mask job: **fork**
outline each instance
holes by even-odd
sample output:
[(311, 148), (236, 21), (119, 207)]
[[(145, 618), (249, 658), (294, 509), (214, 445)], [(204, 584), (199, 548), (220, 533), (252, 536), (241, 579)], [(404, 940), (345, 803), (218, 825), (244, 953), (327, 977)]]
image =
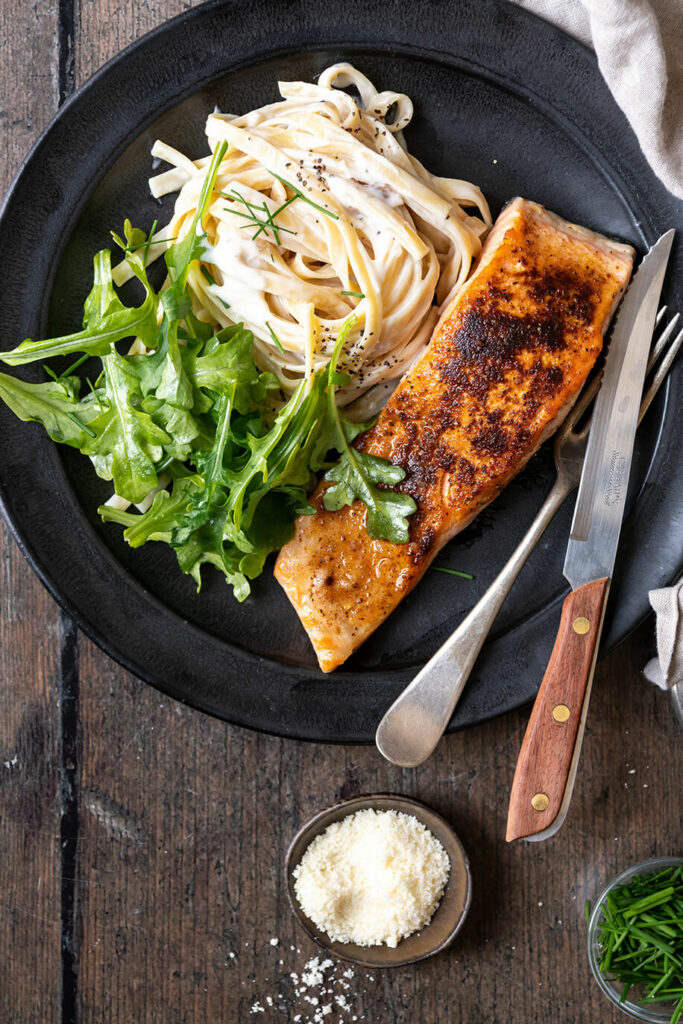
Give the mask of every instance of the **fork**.
[[(554, 445), (556, 480), (528, 531), (497, 577), (458, 627), (385, 713), (377, 729), (376, 742), (378, 749), (389, 761), (404, 767), (416, 767), (431, 755), (447, 726), (486, 638), (501, 607), (519, 574), (549, 524), (567, 497), (579, 485), (590, 426), (590, 416), (586, 415), (600, 387), (601, 373), (594, 377), (564, 421), (557, 434)], [(681, 316), (676, 313), (665, 327), (651, 350), (647, 371), (651, 378), (642, 398), (638, 423), (642, 420), (666, 376), (683, 342), (683, 329), (670, 341)], [(660, 325), (668, 309), (664, 305), (657, 315), (656, 326)]]

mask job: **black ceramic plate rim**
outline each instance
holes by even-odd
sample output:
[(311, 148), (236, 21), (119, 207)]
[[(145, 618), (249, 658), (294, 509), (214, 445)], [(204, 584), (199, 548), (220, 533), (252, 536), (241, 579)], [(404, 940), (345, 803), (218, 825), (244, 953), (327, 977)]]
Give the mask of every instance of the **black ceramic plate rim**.
[[(450, 947), (462, 928), (469, 912), (472, 899), (472, 873), (468, 854), (453, 826), (440, 814), (423, 802), (411, 797), (390, 793), (377, 793), (357, 796), (338, 801), (318, 812), (301, 826), (289, 844), (284, 861), (285, 887), (290, 907), (299, 925), (316, 944), (339, 958), (367, 968), (389, 969), (419, 962), (444, 951)], [(464, 902), (461, 906), (457, 920), (442, 941), (420, 954), (389, 962), (383, 959), (380, 951), (374, 958), (372, 953), (355, 956), (344, 952), (343, 944), (328, 940), (305, 913), (296, 898), (293, 880), (293, 858), (298, 846), (308, 833), (325, 823), (330, 824), (340, 820), (336, 814), (344, 809), (345, 817), (364, 809), (393, 810), (415, 816), (430, 832), (436, 822), (458, 852), (460, 859), (459, 868), (464, 871), (466, 885)], [(429, 923), (415, 935), (419, 937), (427, 934), (448, 892), (452, 881), (454, 866), (451, 862), (451, 871), (440, 901)], [(308, 841), (301, 853), (302, 857), (314, 839), (325, 830), (321, 827)], [(363, 947), (348, 944), (362, 952)], [(387, 947), (365, 947), (382, 950)]]
[[(498, 76), (490, 68), (447, 52), (421, 49), (418, 55), (457, 67), (464, 67), (516, 94), (532, 98), (535, 106), (559, 125), (566, 134), (569, 125), (573, 127), (573, 136), (587, 153), (627, 208), (639, 216), (641, 237), (645, 237), (643, 227), (649, 221), (614, 167), (606, 161), (569, 117), (523, 84)], [(43, 147), (48, 146), (52, 132), (92, 90), (98, 90), (122, 63), (176, 26), (212, 10), (228, 6), (237, 8), (239, 3), (227, 4), (218, 0), (179, 15), (134, 43), (111, 60), (74, 94), (39, 138), (24, 161), (7, 195), (0, 212), (0, 224), (10, 209), (25, 169), (40, 157)], [(65, 595), (38, 554), (22, 535), (20, 524), (15, 521), (1, 496), (3, 511), (23, 552), (43, 582), (84, 631), (115, 659), (153, 685), (188, 703), (194, 703), (185, 689), (177, 689), (169, 679), (162, 683), (110, 642), (98, 624), (93, 621)], [(209, 635), (187, 622), (152, 595), (137, 581), (128, 576), (113, 555), (86, 523), (89, 543), (95, 545), (108, 564), (109, 569), (138, 591), (147, 605), (153, 605), (164, 618), (178, 624), (201, 640), (230, 647), (229, 643)], [(325, 47), (357, 52), (377, 50), (377, 40), (350, 43), (342, 38), (337, 42), (331, 41), (302, 43), (269, 51), (257, 50), (235, 63), (226, 63), (224, 74), (257, 64), (273, 54), (302, 53)], [(167, 101), (150, 112), (146, 120), (138, 121), (110, 153), (112, 162), (146, 126), (162, 113), (215, 79), (214, 72), (179, 88)], [(245, 720), (240, 714), (226, 717), (224, 709), (208, 707), (200, 701), (199, 707), (241, 724), (282, 735), (319, 739), (318, 735), (298, 731), (297, 727), (283, 726), (271, 727)], [(232, 647), (240, 660), (257, 665), (269, 660), (281, 675), (300, 677), (303, 670), (300, 666), (264, 658), (248, 651)], [(616, 645), (649, 611), (644, 591), (626, 629), (610, 639), (610, 648)], [(514, 16), (559, 37), (563, 34), (522, 9), (512, 8)], [(492, 712), (478, 714), (477, 722), (520, 704), (520, 699), (512, 693), (508, 701), (502, 701)], [(376, 682), (396, 680), (398, 671), (385, 672), (374, 670), (372, 674)], [(370, 740), (369, 727), (365, 735), (323, 737), (327, 741)], [(72, 204), (69, 216), (70, 227), (74, 224), (87, 197), (82, 195), (80, 204)], [(505, 635), (507, 639), (543, 613), (539, 613), (512, 627)], [(65, 489), (69, 486), (55, 450), (52, 455)], [(392, 44), (396, 54), (412, 54), (415, 50), (398, 44)], [(352, 675), (341, 670), (333, 677), (340, 681)], [(660, 434), (664, 429), (668, 408), (667, 400), (660, 427)], [(560, 602), (563, 592), (558, 579), (558, 592), (553, 604)], [(44, 303), (51, 290), (49, 281), (44, 294)], [(586, 53), (585, 49), (572, 40), (571, 45)], [(496, 2), (491, 9), (508, 7)], [(107, 171), (106, 165), (99, 177)]]

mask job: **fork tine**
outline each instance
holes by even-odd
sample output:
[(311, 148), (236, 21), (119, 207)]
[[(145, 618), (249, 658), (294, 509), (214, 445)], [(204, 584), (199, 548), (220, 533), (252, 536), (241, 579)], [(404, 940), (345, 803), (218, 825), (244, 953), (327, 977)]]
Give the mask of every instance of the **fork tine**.
[[(683, 342), (683, 331), (681, 331), (673, 341), (641, 402), (638, 424), (640, 423), (666, 376)], [(603, 371), (601, 370), (587, 386), (565, 420), (558, 435), (558, 439), (572, 432), (597, 395), (602, 381)], [(648, 361), (646, 373), (649, 374), (660, 356), (680, 319), (680, 314), (676, 313), (652, 347)], [(658, 327), (669, 308), (665, 305), (658, 310), (655, 323)], [(587, 434), (592, 417), (591, 413), (581, 433)]]
[[(642, 400), (640, 409), (638, 421), (639, 425), (663, 382), (666, 377), (683, 342), (683, 330), (681, 330), (670, 345), (662, 361), (655, 374), (649, 387)], [(672, 322), (674, 325), (678, 320), (679, 316), (678, 313)], [(667, 337), (670, 335), (671, 331), (667, 328), (668, 333)]]
[[(676, 313), (675, 315), (657, 340), (651, 351), (648, 362), (647, 371), (649, 373), (674, 330), (680, 318), (680, 314)], [(665, 306), (660, 313), (666, 311)], [(659, 323), (660, 317), (658, 314), (657, 320)]]

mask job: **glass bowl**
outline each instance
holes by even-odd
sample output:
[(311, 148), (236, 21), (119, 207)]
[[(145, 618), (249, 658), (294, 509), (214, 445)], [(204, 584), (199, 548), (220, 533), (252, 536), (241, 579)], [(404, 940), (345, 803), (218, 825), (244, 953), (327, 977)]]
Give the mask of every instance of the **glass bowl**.
[(637, 875), (645, 875), (666, 867), (683, 865), (683, 857), (659, 857), (642, 862), (622, 872), (605, 887), (596, 901), (591, 912), (588, 927), (588, 957), (592, 972), (602, 992), (621, 1010), (634, 1019), (652, 1024), (667, 1024), (670, 1020), (675, 1004), (669, 1001), (642, 1006), (628, 998), (620, 1002), (623, 985), (608, 974), (601, 973), (599, 966), (600, 954), (599, 925), (603, 918), (602, 907), (607, 895), (616, 887), (628, 882)]

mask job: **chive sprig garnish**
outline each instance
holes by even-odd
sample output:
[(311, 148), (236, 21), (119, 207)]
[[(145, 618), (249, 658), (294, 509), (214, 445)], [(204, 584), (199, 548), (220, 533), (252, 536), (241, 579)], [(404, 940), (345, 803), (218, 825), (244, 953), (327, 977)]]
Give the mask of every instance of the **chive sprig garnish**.
[(291, 190), (294, 194), (294, 198), (298, 198), (317, 211), (334, 220), (339, 220), (338, 214), (315, 202), (311, 199), (298, 187), (273, 171), (269, 169), (269, 173), (287, 188)]
[(266, 320), (265, 324), (274, 342), (282, 354), (285, 355), (285, 350), (279, 338), (269, 322)]
[[(257, 228), (251, 237), (253, 241), (263, 232), (267, 238), (269, 231), (277, 245), (281, 246), (280, 233), (297, 234), (294, 230), (277, 223), (276, 217), (297, 200), (301, 200), (312, 208), (335, 220), (339, 219), (337, 214), (312, 200), (298, 187), (274, 172), (269, 170), (270, 174), (293, 193), (281, 205), (271, 212), (266, 203), (252, 203), (234, 188), (229, 192), (219, 191), (220, 195), (240, 205), (241, 210), (234, 207), (224, 207), (225, 211), (246, 221), (240, 227)], [(357, 293), (349, 292), (344, 294), (357, 294), (362, 298), (366, 297)]]
[[(649, 874), (636, 876), (626, 883), (611, 890), (602, 905), (602, 918), (598, 925), (598, 940), (600, 948), (599, 970), (604, 974), (608, 974), (624, 986), (619, 1001), (624, 1002), (632, 988), (638, 987), (639, 1005), (647, 1006), (655, 1002), (671, 1002), (675, 1003), (669, 1024), (676, 1024), (683, 1016), (683, 866), (670, 866)], [(591, 906), (587, 903), (587, 916)]]
[(466, 579), (472, 580), (475, 578), (472, 574), (442, 566), (432, 566), (431, 568), (436, 571)]
[[(256, 227), (256, 232), (251, 236), (254, 241), (263, 231), (266, 235), (270, 231), (277, 246), (281, 245), (280, 233), (297, 234), (294, 230), (276, 223), (275, 219), (297, 196), (284, 202), (281, 206), (271, 212), (266, 203), (256, 204), (250, 202), (233, 188), (229, 193), (221, 192), (221, 195), (241, 204), (245, 208), (239, 210), (232, 207), (224, 207), (225, 211), (243, 219), (247, 222), (241, 227)], [(261, 214), (265, 215), (265, 219), (261, 219)]]

